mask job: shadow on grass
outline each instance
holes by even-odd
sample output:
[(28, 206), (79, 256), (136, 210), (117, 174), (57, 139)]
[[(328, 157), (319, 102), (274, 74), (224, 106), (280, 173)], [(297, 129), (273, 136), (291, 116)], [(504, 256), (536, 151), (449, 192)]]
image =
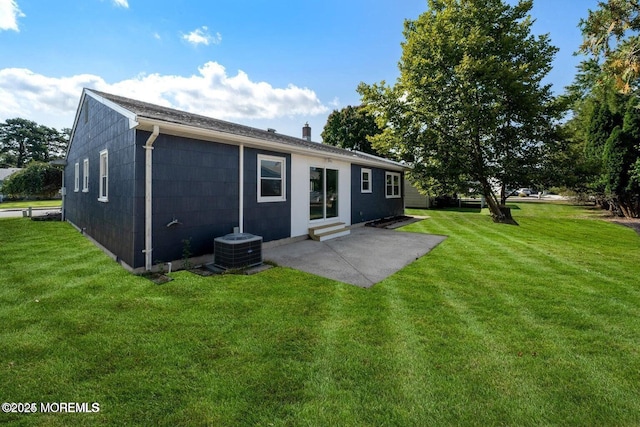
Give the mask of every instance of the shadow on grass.
[(449, 207), (445, 208), (436, 208), (432, 210), (438, 210), (451, 212), (470, 213), (480, 213), (481, 211), (482, 210), (478, 207)]
[(519, 226), (518, 222), (513, 219), (514, 218), (506, 218), (505, 220), (499, 221), (494, 220), (495, 223), (502, 224)]

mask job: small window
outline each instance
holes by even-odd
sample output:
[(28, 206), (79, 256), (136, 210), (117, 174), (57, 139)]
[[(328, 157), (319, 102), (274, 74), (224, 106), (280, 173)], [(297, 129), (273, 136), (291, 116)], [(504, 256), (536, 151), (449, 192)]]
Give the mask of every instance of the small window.
[(79, 167), (79, 163), (77, 162), (75, 163), (74, 172), (74, 191), (77, 192), (79, 191), (80, 183)]
[(89, 161), (88, 159), (84, 159), (83, 166), (83, 192), (88, 192), (89, 188)]
[(258, 202), (274, 202), (286, 200), (286, 187), (285, 182), (286, 170), (286, 159), (281, 157), (258, 155)]
[(364, 193), (370, 193), (372, 192), (371, 183), (371, 169), (367, 169), (363, 168), (362, 170), (361, 168), (361, 192)]
[(99, 183), (99, 196), (98, 200), (104, 202), (108, 201), (108, 150), (104, 150), (100, 152), (99, 173), (100, 180)]
[(392, 172), (386, 172), (385, 177), (386, 175), (386, 198), (400, 198), (400, 174)]

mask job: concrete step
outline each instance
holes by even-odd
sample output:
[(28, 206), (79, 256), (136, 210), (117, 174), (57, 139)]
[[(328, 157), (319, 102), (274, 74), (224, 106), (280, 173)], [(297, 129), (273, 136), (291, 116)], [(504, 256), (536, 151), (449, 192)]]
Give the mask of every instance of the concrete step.
[(330, 223), (312, 227), (309, 228), (309, 234), (312, 235), (317, 233), (321, 233), (329, 231), (340, 230), (344, 229), (346, 226), (344, 222), (336, 222), (334, 223)]
[(327, 240), (339, 237), (345, 236), (350, 234), (350, 230), (345, 228), (346, 229), (340, 230), (336, 230), (328, 232), (316, 234), (316, 239), (314, 240), (322, 241), (320, 242)]
[(322, 241), (350, 234), (350, 231), (343, 222), (337, 222), (318, 226), (309, 228), (309, 236), (313, 239), (318, 241)]

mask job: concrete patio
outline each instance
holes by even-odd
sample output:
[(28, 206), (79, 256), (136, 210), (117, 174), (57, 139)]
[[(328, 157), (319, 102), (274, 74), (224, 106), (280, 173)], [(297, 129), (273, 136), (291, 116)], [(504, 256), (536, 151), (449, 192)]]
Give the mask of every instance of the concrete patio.
[(320, 276), (366, 288), (370, 287), (426, 254), (444, 240), (446, 236), (424, 234), (361, 226), (352, 228), (350, 235), (322, 242), (305, 240), (274, 247), (263, 248), (263, 256), (265, 260), (272, 261), (281, 266), (285, 266)]

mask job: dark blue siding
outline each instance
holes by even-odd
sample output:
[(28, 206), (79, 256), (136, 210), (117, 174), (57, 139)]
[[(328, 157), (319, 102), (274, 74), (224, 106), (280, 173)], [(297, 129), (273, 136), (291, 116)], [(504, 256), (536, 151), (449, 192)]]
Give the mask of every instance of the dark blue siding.
[[(351, 218), (352, 224), (355, 224), (390, 216), (401, 215), (404, 213), (404, 188), (401, 188), (401, 198), (386, 198), (385, 170), (383, 169), (362, 166), (358, 165), (351, 165)], [(361, 193), (361, 168), (370, 169), (372, 175), (371, 179), (372, 193)], [(402, 186), (403, 181), (401, 173), (400, 185)]]
[[(244, 156), (245, 161), (244, 174), (244, 232), (262, 236), (264, 242), (290, 237), (291, 229), (291, 158), (290, 154), (251, 149), (245, 147)], [(282, 157), (286, 159), (286, 201), (278, 202), (258, 203), (257, 191), (258, 167), (257, 162), (258, 154)]]
[[(135, 193), (134, 184), (136, 154), (134, 145), (135, 131), (130, 129), (128, 119), (86, 95), (69, 149), (65, 171), (65, 185), (66, 189), (65, 208), (66, 219), (85, 231), (89, 235), (128, 264), (134, 265), (134, 238), (135, 230), (133, 217)], [(109, 165), (108, 202), (98, 202), (99, 182), (99, 153), (107, 148)], [(83, 161), (85, 157), (89, 159), (89, 192), (82, 192)], [(74, 164), (79, 162), (80, 188), (78, 192), (74, 192)]]
[[(212, 253), (214, 238), (230, 233), (238, 225), (239, 213), (239, 176), (238, 172), (239, 158), (239, 148), (234, 146), (160, 134), (154, 143), (153, 158), (153, 262), (174, 260), (183, 258), (184, 240), (190, 240), (190, 250), (192, 257)], [(138, 216), (143, 228), (138, 239), (141, 243), (140, 252), (144, 246), (144, 198), (142, 198)], [(149, 132), (139, 132), (138, 143), (140, 150), (144, 152), (143, 146), (149, 136)], [(144, 190), (144, 171), (138, 179)], [(175, 219), (181, 223), (170, 227), (166, 225)]]
[[(145, 223), (145, 144), (151, 132), (129, 129), (128, 118), (87, 96), (78, 117), (65, 168), (65, 214), (68, 219), (133, 268), (144, 267)], [(153, 157), (153, 248), (152, 263), (164, 262), (183, 258), (186, 239), (190, 242), (190, 256), (212, 254), (214, 238), (230, 233), (239, 223), (239, 168), (240, 150), (238, 146), (162, 134), (154, 142)], [(244, 232), (262, 236), (265, 242), (291, 237), (291, 154), (244, 148)], [(357, 223), (403, 213), (404, 198), (389, 199), (385, 198), (385, 169), (371, 168), (373, 193), (363, 194), (360, 190), (361, 166), (352, 165), (351, 199), (352, 208), (351, 221)], [(258, 154), (282, 157), (286, 162), (286, 201), (258, 203)], [(99, 180), (99, 152), (108, 149), (109, 169), (108, 202), (98, 202)], [(89, 192), (82, 192), (83, 160), (89, 158)], [(74, 166), (77, 161), (80, 171), (80, 191), (74, 192)], [(167, 227), (174, 219), (179, 224)]]

